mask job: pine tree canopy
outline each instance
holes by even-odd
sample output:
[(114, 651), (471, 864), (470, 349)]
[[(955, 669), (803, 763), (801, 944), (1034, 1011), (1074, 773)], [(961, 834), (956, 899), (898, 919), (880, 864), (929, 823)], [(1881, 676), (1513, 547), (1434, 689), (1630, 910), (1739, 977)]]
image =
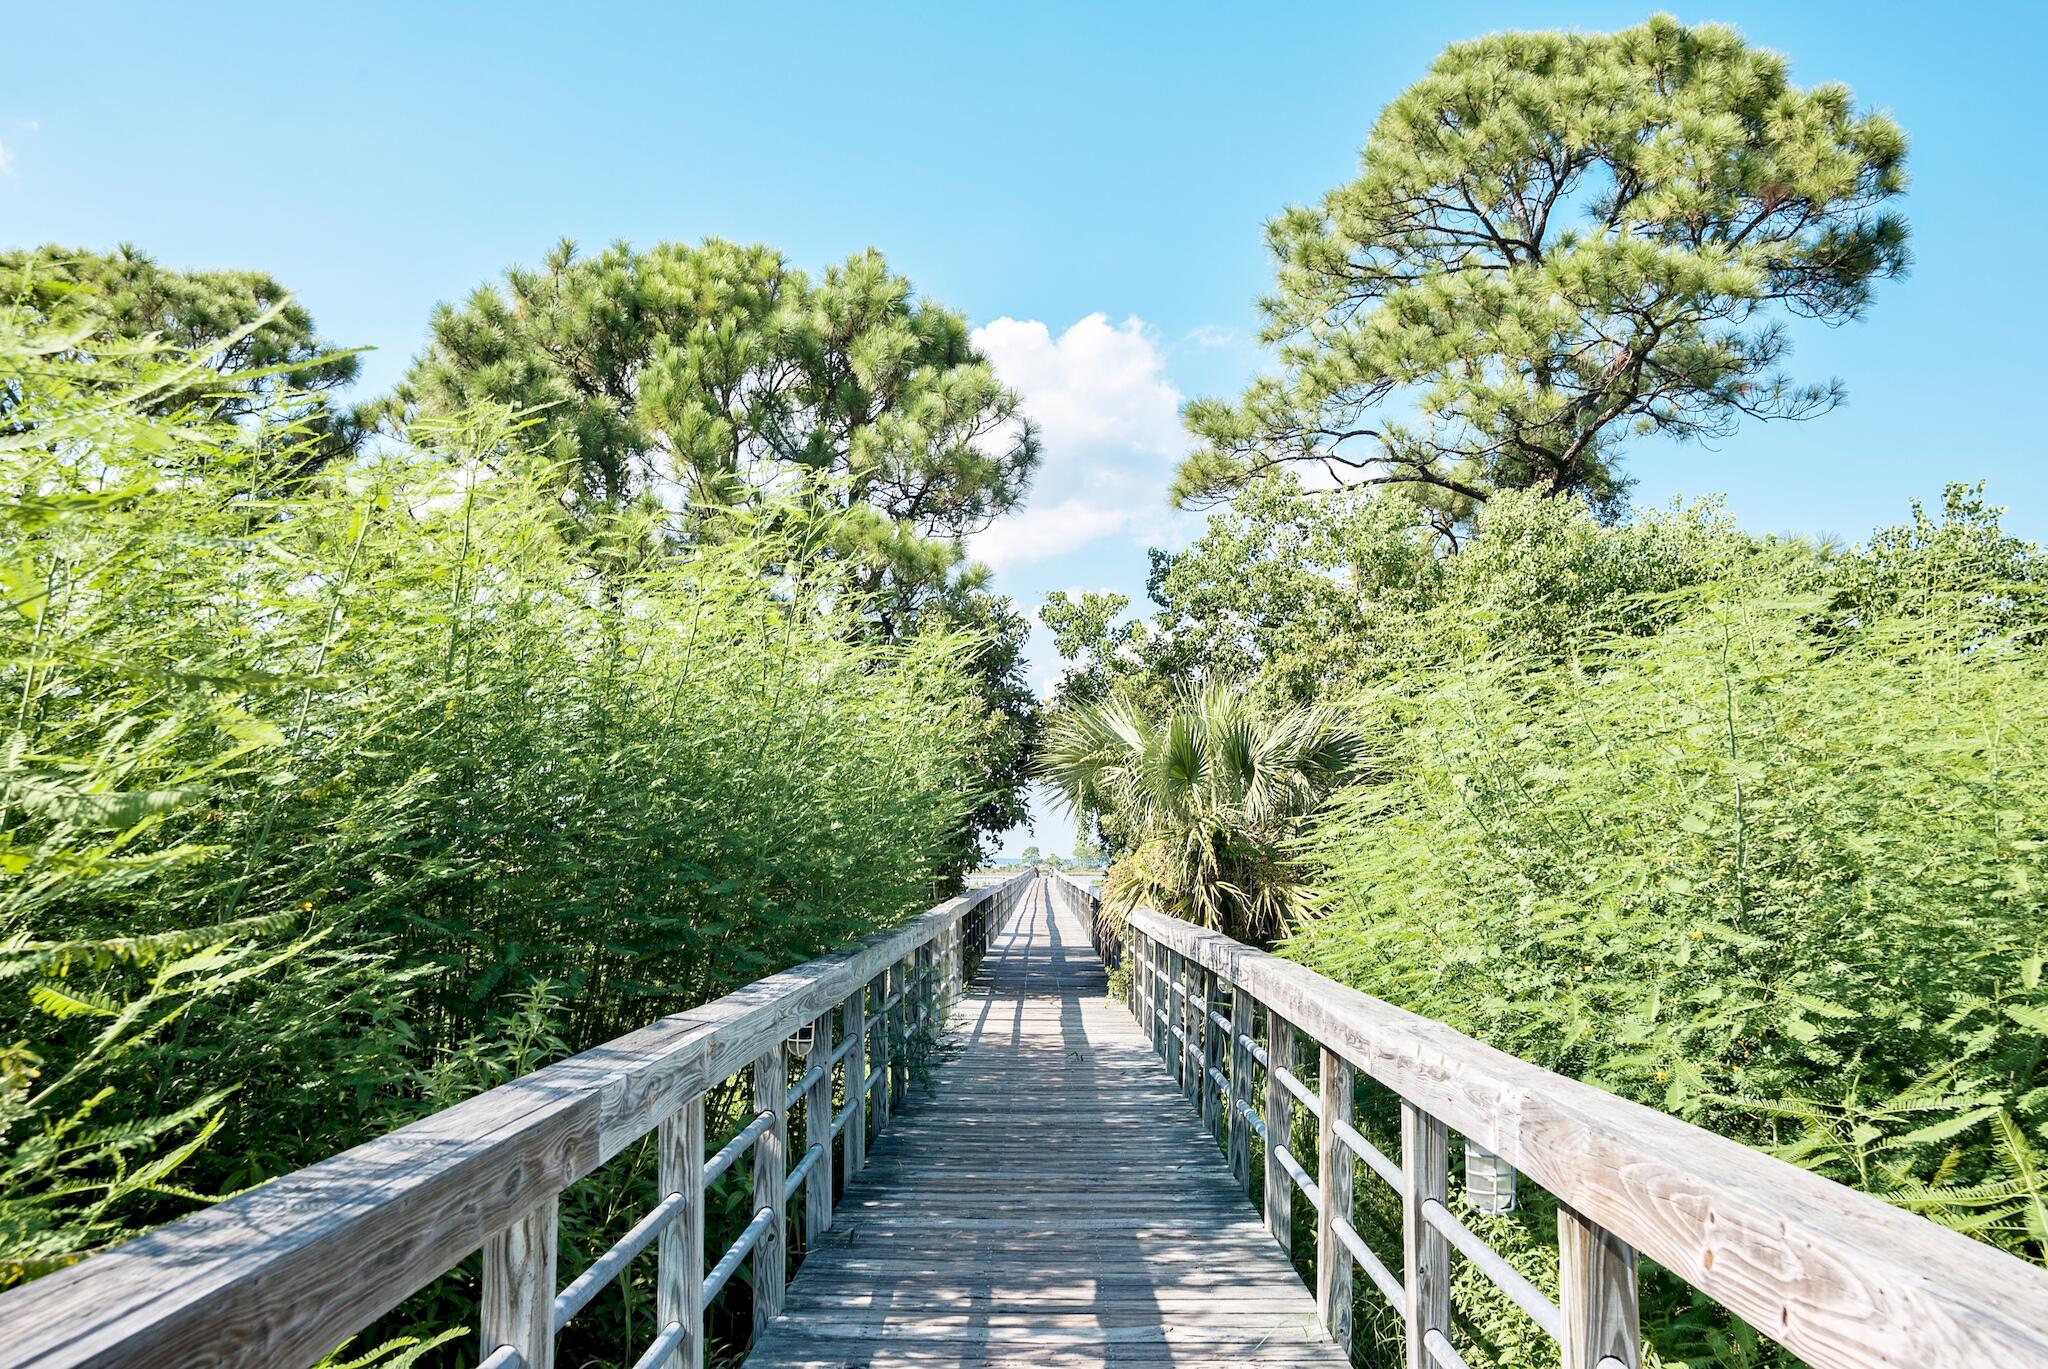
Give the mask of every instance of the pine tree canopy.
[[(36, 249), (0, 252), (0, 303), (15, 306), (55, 331), (74, 329), (132, 341), (153, 340), (181, 356), (203, 359), (212, 374), (193, 386), (166, 385), (146, 403), (151, 414), (170, 414), (200, 402), (209, 414), (232, 420), (263, 412), (278, 426), (296, 430), (291, 449), (300, 457), (338, 454), (353, 444), (353, 420), (330, 405), (328, 396), (356, 379), (358, 358), (318, 336), (311, 316), (271, 275), (247, 270), (173, 272), (130, 245), (105, 253), (47, 245)], [(0, 418), (10, 401), (0, 394)]]
[(537, 412), (542, 445), (572, 473), (577, 499), (614, 503), (675, 487), (697, 515), (746, 506), (764, 493), (810, 489), (853, 516), (840, 522), (843, 553), (858, 563), (871, 589), (935, 586), (961, 560), (957, 538), (982, 528), (1022, 498), (1039, 457), (1036, 433), (974, 346), (961, 316), (924, 300), (872, 250), (854, 255), (814, 280), (769, 247), (709, 239), (699, 244), (663, 243), (642, 252), (621, 243), (589, 258), (562, 242), (539, 270), (511, 269), (502, 286), (482, 286), (463, 304), (436, 311), (429, 348), (416, 361), (398, 397), (408, 414), (452, 413), (483, 399)]
[(1788, 352), (1783, 315), (1840, 323), (1862, 314), (1876, 280), (1900, 274), (1908, 263), (1906, 223), (1881, 207), (1905, 188), (1906, 136), (1882, 113), (1857, 113), (1843, 85), (1792, 86), (1782, 57), (1748, 46), (1731, 28), (1658, 18), (1616, 34), (1502, 33), (1448, 47), (1425, 77), (1388, 105), (1367, 138), (1358, 178), (1268, 224), (1278, 288), (1263, 304), (1266, 340), (1281, 345), (1282, 374), (1255, 382), (1239, 401), (1195, 400), (1185, 416), (1201, 446), (1181, 468), (1173, 493), (1183, 505), (1212, 501), (1283, 465), (1317, 466), (1340, 483), (1400, 486), (1452, 521), (1499, 488), (1573, 491), (1611, 513), (1627, 488), (1616, 459), (1629, 435), (1718, 438), (1745, 417), (1805, 419), (1841, 402), (1838, 383), (1799, 384), (1779, 370)]

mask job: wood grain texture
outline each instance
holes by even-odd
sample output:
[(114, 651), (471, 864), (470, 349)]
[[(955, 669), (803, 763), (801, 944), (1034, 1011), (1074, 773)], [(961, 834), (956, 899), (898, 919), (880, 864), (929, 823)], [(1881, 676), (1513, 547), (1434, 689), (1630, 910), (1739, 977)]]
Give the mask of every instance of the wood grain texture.
[(664, 1229), (657, 1243), (657, 1326), (679, 1323), (684, 1331), (681, 1345), (658, 1369), (703, 1369), (704, 1347), (701, 1296), (704, 1273), (704, 1105), (701, 1097), (685, 1105), (678, 1115), (662, 1123), (658, 1138), (658, 1174), (661, 1193), (681, 1193), (687, 1205), (683, 1216)]
[(1405, 1356), (1406, 1369), (1434, 1369), (1427, 1343), (1432, 1332), (1447, 1337), (1450, 1331), (1450, 1248), (1443, 1235), (1426, 1222), (1422, 1206), (1427, 1202), (1446, 1203), (1448, 1198), (1448, 1134), (1442, 1122), (1405, 1101), (1402, 1106), (1401, 1137)]
[(1267, 1067), (1264, 1072), (1263, 1143), (1264, 1201), (1263, 1210), (1268, 1231), (1284, 1252), (1293, 1253), (1292, 1195), (1293, 1184), (1275, 1152), (1289, 1145), (1292, 1134), (1293, 1098), (1282, 1081), (1278, 1071), (1294, 1069), (1297, 1053), (1295, 1025), (1282, 1015), (1268, 1009), (1266, 1039)]
[(808, 1256), (790, 1283), (786, 1308), (750, 1356), (755, 1369), (939, 1366), (1314, 1366), (1343, 1369), (1345, 1358), (1319, 1329), (1312, 1297), (1263, 1231), (1207, 1132), (1129, 1015), (1109, 997), (1082, 915), (1038, 901), (998, 943), (949, 1019), (949, 1035), (960, 1051), (937, 1064), (932, 1096), (918, 1089), (889, 1139), (843, 1197), (830, 1238)]
[(756, 1114), (772, 1114), (773, 1120), (752, 1150), (752, 1202), (757, 1212), (768, 1211), (768, 1225), (750, 1255), (754, 1333), (756, 1337), (782, 1308), (788, 1256), (783, 1190), (787, 1171), (787, 1116), (784, 1108), (789, 1075), (782, 1044), (777, 1041), (751, 1067), (752, 1104)]
[(1254, 1029), (1255, 1002), (1249, 993), (1233, 986), (1230, 991), (1232, 1031), (1230, 1046), (1230, 1077), (1228, 1161), (1240, 1192), (1247, 1192), (1250, 1179), (1250, 1143), (1252, 1132), (1246, 1109), (1254, 1095), (1254, 1063), (1247, 1044)]
[(888, 1006), (898, 987), (897, 967), (892, 964), (885, 969), (878, 983), (876, 994), (875, 1059), (873, 1067), (877, 1077), (872, 1097), (871, 1146), (883, 1136), (893, 1109), (895, 1078), (893, 1037), (895, 1033), (896, 1009)]
[(1151, 967), (1152, 1001), (1152, 1012), (1145, 1023), (1153, 1042), (1154, 1053), (1164, 1060), (1171, 1060), (1169, 1053), (1171, 1038), (1168, 1026), (1172, 1011), (1171, 981), (1169, 975), (1169, 953), (1158, 942), (1148, 940), (1146, 944)]
[(842, 1008), (843, 1039), (858, 1042), (845, 1059), (843, 1081), (844, 1098), (853, 1110), (843, 1133), (843, 1180), (849, 1185), (865, 1166), (867, 1143), (867, 1060), (871, 1045), (866, 1010), (867, 989), (863, 987), (848, 997)]
[(505, 1346), (517, 1352), (525, 1369), (554, 1369), (552, 1306), (556, 1291), (558, 1202), (551, 1196), (488, 1239), (484, 1244), (479, 1323), (479, 1360), (486, 1358)]
[[(814, 1245), (831, 1226), (834, 1201), (834, 1167), (832, 1163), (833, 1073), (829, 1065), (807, 1092), (804, 1100), (805, 1122), (805, 1154), (815, 1147), (822, 1150), (822, 1158), (815, 1164), (804, 1181), (805, 1242)], [(803, 1068), (807, 1075), (820, 1061), (829, 1061), (833, 1048), (833, 1013), (822, 1014), (813, 1025), (810, 1046), (804, 1057)]]
[(1334, 1342), (1348, 1349), (1352, 1339), (1353, 1303), (1353, 1258), (1336, 1233), (1335, 1222), (1352, 1220), (1355, 1159), (1338, 1138), (1336, 1125), (1353, 1121), (1354, 1092), (1352, 1068), (1325, 1047), (1319, 1052), (1320, 1107), (1318, 1121), (1318, 1176), (1319, 1194), (1316, 1257), (1318, 1311)]
[(113, 1251), (0, 1295), (0, 1366), (63, 1369), (138, 1365), (307, 1366), (473, 1252), (537, 1202), (589, 1173), (705, 1090), (740, 1070), (766, 1041), (780, 1041), (891, 962), (982, 905), (1017, 895), (1030, 879), (1023, 877), (941, 904), (897, 929), (765, 979), (700, 1008), (666, 1018), (127, 1243)]
[(1549, 1072), (1298, 966), (1159, 914), (1140, 910), (1128, 919), (1133, 929), (1191, 956), (1248, 990), (1366, 1074), (1497, 1154), (1593, 1222), (1703, 1291), (1818, 1369), (1970, 1369), (1982, 1365), (2048, 1367), (2048, 1273), (1911, 1214), (1648, 1108)]
[(1225, 1134), (1223, 1112), (1226, 1090), (1219, 1090), (1213, 1086), (1213, 1072), (1221, 1073), (1224, 1060), (1224, 1032), (1217, 1027), (1212, 1013), (1220, 1003), (1217, 976), (1203, 969), (1198, 978), (1201, 989), (1200, 1010), (1203, 1072), (1201, 1091), (1203, 1117), (1210, 1132), (1221, 1140)]
[(1641, 1360), (1636, 1259), (1628, 1245), (1563, 1205), (1558, 1212), (1560, 1310), (1563, 1316), (1562, 1369), (1639, 1369)]

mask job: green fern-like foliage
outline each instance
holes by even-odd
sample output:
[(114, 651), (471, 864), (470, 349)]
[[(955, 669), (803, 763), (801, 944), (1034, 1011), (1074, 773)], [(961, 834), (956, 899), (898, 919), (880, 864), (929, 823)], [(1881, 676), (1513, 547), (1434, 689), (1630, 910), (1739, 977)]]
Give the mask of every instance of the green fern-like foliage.
[[(982, 637), (934, 628), (879, 638), (827, 514), (805, 504), (738, 513), (704, 537), (654, 503), (569, 511), (561, 472), (528, 451), (529, 417), (487, 408), (414, 425), (409, 445), (339, 467), (295, 459), (295, 397), (252, 408), (248, 373), (215, 402), (208, 356), (153, 341), (91, 336), (24, 309), (0, 309), (0, 527), (0, 1285), (39, 1273), (930, 906), (976, 805), (977, 750), (998, 730), (970, 674)], [(459, 1271), (364, 1336), (392, 1362), (455, 1360), (445, 1328), (474, 1323), (475, 1281)], [(565, 1259), (601, 1248), (620, 1215), (651, 1206), (652, 1167), (620, 1162), (564, 1197)], [(649, 1272), (636, 1269), (571, 1329), (564, 1358), (625, 1362), (650, 1333)], [(710, 1100), (713, 1129), (743, 1108), (721, 1093)]]

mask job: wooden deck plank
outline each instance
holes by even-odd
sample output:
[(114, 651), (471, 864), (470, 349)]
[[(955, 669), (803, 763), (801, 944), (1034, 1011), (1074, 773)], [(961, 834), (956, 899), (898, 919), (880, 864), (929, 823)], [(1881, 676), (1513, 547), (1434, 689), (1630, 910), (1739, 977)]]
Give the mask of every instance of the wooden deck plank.
[(1223, 1154), (1127, 1012), (1107, 998), (1103, 969), (1078, 918), (1057, 911), (1041, 886), (1001, 937), (949, 1017), (956, 1054), (936, 1067), (931, 1095), (919, 1088), (846, 1192), (829, 1231), (789, 1285), (786, 1304), (747, 1360), (755, 1369), (918, 1369), (941, 1365), (1138, 1366), (1347, 1365), (1317, 1322), (1314, 1302), (1234, 1182)]

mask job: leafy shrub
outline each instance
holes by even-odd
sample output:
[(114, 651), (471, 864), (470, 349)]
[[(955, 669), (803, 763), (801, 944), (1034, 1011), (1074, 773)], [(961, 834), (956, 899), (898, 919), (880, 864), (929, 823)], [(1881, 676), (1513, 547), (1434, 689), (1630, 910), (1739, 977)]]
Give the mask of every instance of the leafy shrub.
[[(1941, 520), (1923, 515), (1844, 555), (1713, 534), (1702, 557), (1685, 531), (1676, 557), (1640, 529), (1601, 530), (1562, 519), (1530, 549), (1479, 545), (1509, 579), (1531, 579), (1530, 566), (1587, 563), (1579, 547), (1606, 541), (1635, 568), (1589, 581), (1585, 612), (1549, 613), (1560, 578), (1544, 578), (1483, 633), (1449, 620), (1471, 601), (1451, 598), (1422, 627), (1455, 646), (1438, 665), (1385, 674), (1354, 700), (1378, 762), (1374, 777), (1342, 794), (1310, 840), (1330, 903), (1285, 951), (1324, 972), (1530, 1059), (1770, 1151), (2039, 1262), (2048, 1248), (2048, 1190), (2040, 1171), (2048, 1098), (2040, 1063), (2048, 1021), (2039, 854), (2048, 835), (2048, 664), (2036, 630), (2039, 551), (2004, 535), (1975, 492), (1953, 489)], [(1667, 1362), (1775, 1362), (1671, 1282), (1655, 1282), (1645, 1320)], [(1550, 1233), (1532, 1219), (1521, 1254), (1547, 1247)]]
[[(414, 447), (290, 480), (292, 429), (198, 399), (158, 413), (150, 396), (205, 391), (209, 356), (51, 333), (33, 317), (0, 315), (0, 370), (15, 376), (0, 440), (0, 683), (7, 712), (0, 784), (0, 1284), (32, 1276), (206, 1200), (319, 1158), (467, 1094), (824, 950), (922, 908), (972, 806), (972, 750), (991, 726), (966, 672), (978, 638), (932, 632), (887, 645), (852, 629), (862, 608), (840, 569), (810, 553), (836, 534), (830, 520), (772, 508), (711, 540), (681, 541), (657, 506), (566, 516), (560, 475), (526, 457), (515, 417), (486, 411), (414, 432)], [(466, 1291), (442, 1292), (433, 1324), (468, 1315)], [(587, 1244), (579, 1207), (565, 1216), (565, 1240)]]

